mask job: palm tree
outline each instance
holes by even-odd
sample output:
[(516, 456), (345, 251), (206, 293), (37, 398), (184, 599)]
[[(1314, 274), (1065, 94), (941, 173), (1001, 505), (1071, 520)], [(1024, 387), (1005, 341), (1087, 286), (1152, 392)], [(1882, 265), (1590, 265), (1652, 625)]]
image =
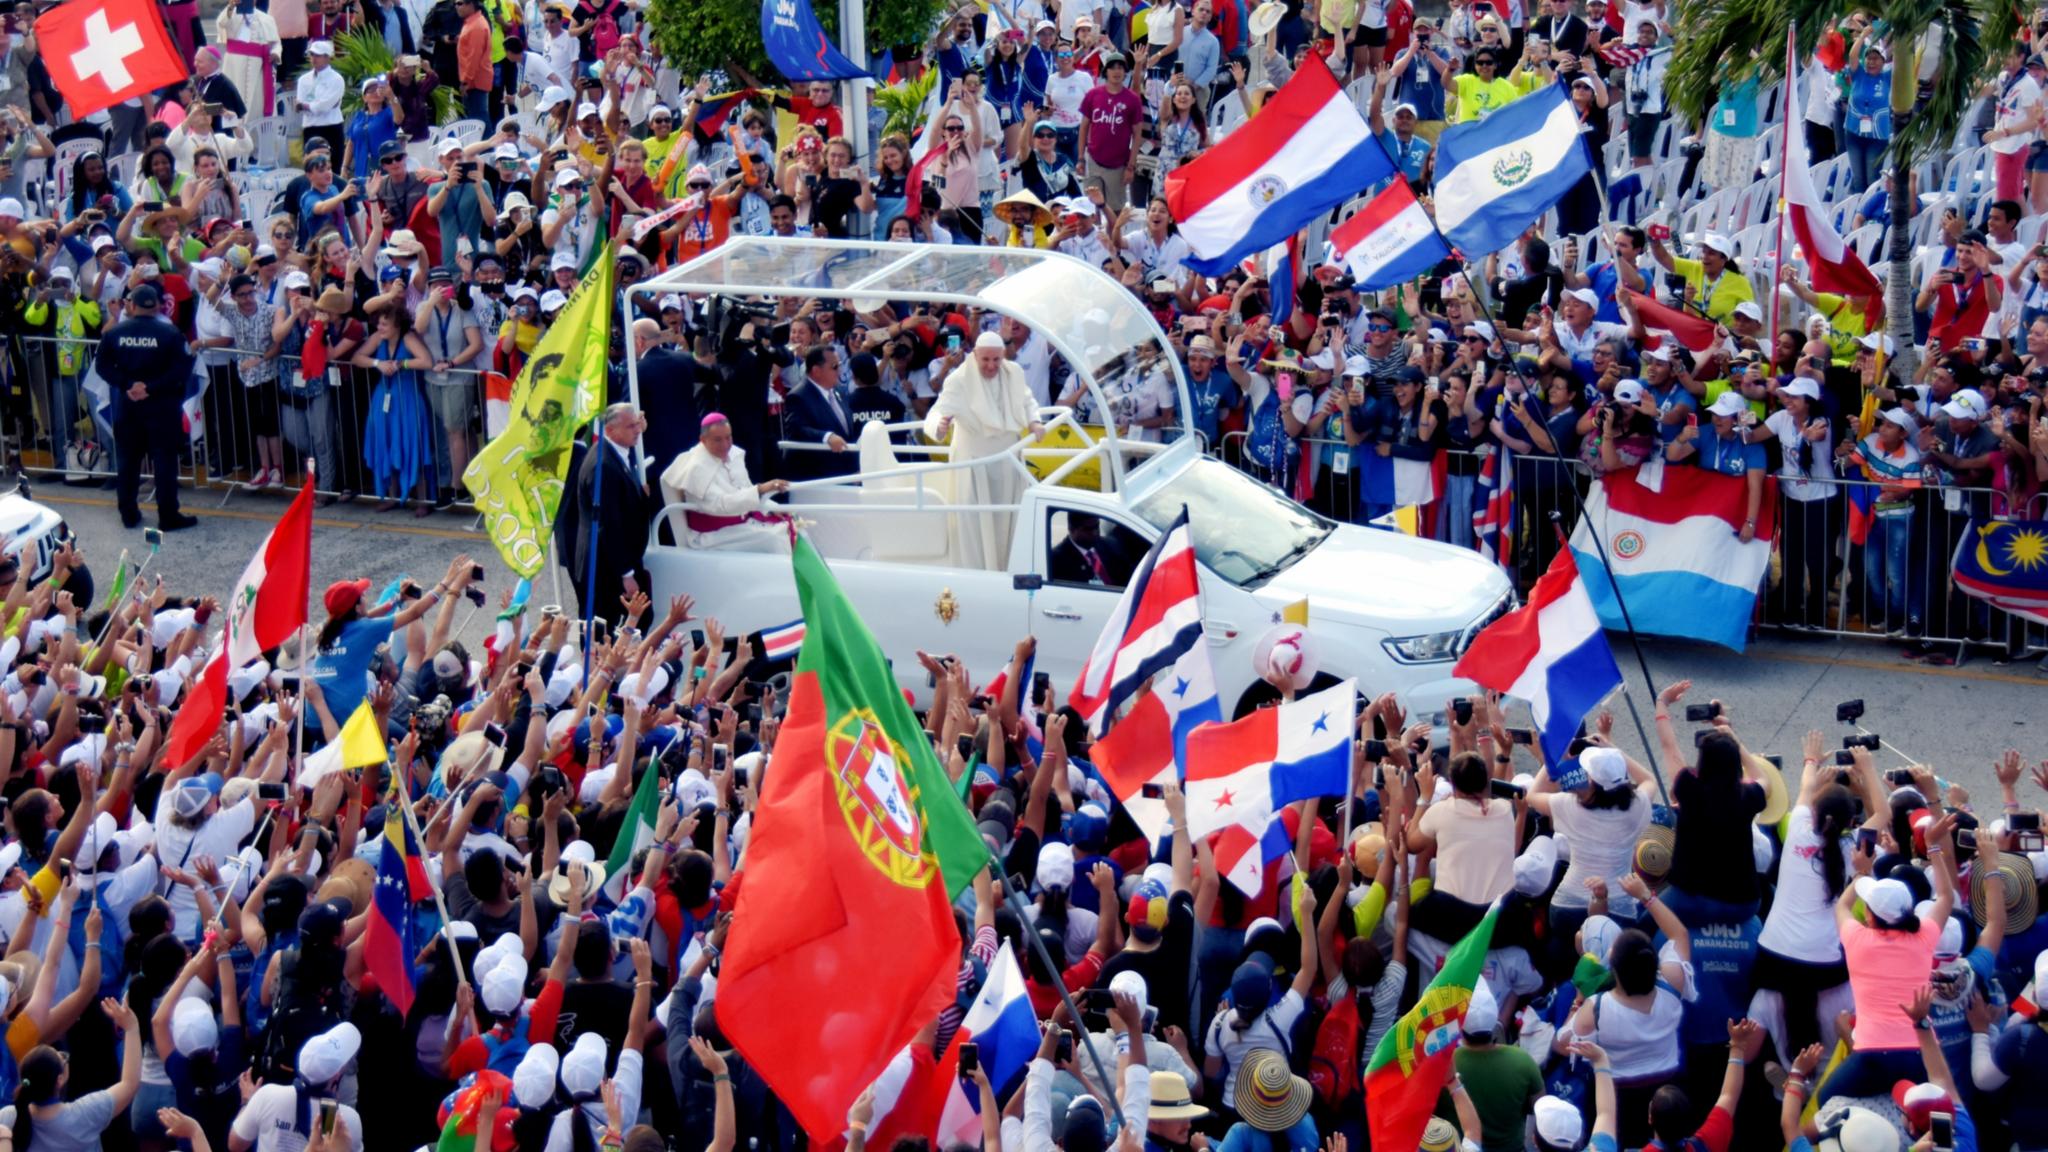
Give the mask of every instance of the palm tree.
[[(1900, 352), (1899, 370), (1910, 374), (1914, 368), (1911, 265), (1912, 167), (1942, 150), (1961, 123), (1987, 68), (1986, 43), (2015, 43), (2022, 15), (2013, 0), (1878, 0), (1876, 15), (1886, 23), (1895, 58), (1893, 68), (1893, 136), (1888, 150), (1894, 191), (1886, 253), (1889, 264), (1885, 298), (1886, 326)], [(1724, 0), (1718, 3), (1690, 3), (1680, 10), (1672, 59), (1666, 81), (1671, 103), (1692, 123), (1702, 123), (1724, 83), (1752, 76), (1767, 85), (1783, 77), (1787, 28), (1795, 23), (1799, 33), (1798, 60), (1805, 61), (1842, 9), (1827, 0)], [(1929, 67), (1920, 66), (1927, 53), (1935, 58)]]

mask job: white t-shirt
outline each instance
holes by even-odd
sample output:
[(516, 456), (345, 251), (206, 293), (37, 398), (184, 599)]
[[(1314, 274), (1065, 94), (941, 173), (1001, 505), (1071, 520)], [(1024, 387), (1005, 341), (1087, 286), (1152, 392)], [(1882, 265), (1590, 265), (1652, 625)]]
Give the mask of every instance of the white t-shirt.
[(1820, 441), (1811, 442), (1810, 462), (1802, 470), (1798, 458), (1798, 447), (1803, 439), (1800, 428), (1787, 410), (1778, 409), (1765, 420), (1765, 425), (1779, 440), (1783, 458), (1780, 474), (1785, 495), (1800, 502), (1826, 498), (1835, 492), (1831, 482), (1834, 478), (1832, 431)]
[(1078, 130), (1082, 122), (1081, 103), (1094, 84), (1093, 78), (1077, 68), (1071, 75), (1063, 76), (1055, 72), (1046, 80), (1046, 95), (1051, 108), (1051, 121), (1059, 128)]
[[(1994, 127), (2008, 131), (2024, 120), (2044, 96), (2041, 87), (2029, 73), (2023, 72), (2018, 82), (2003, 90), (1997, 102)], [(1996, 154), (2009, 155), (2025, 151), (2038, 133), (2032, 130), (2002, 136), (1988, 145)]]
[(1619, 879), (1632, 872), (1635, 845), (1651, 818), (1651, 804), (1641, 795), (1626, 809), (1586, 809), (1574, 793), (1559, 793), (1550, 801), (1551, 821), (1559, 836), (1570, 845), (1570, 863), (1551, 901), (1555, 907), (1582, 909), (1590, 905), (1590, 894), (1585, 881), (1597, 877), (1607, 882), (1611, 913), (1621, 919), (1634, 915), (1637, 902), (1620, 889)]
[(1184, 262), (1192, 253), (1185, 239), (1177, 233), (1169, 233), (1163, 242), (1155, 242), (1145, 228), (1141, 226), (1124, 234), (1122, 241), (1127, 253), (1143, 265), (1146, 280), (1163, 276), (1180, 284), (1188, 275)]
[(1772, 907), (1759, 937), (1758, 945), (1786, 958), (1807, 963), (1826, 964), (1843, 960), (1843, 949), (1826, 884), (1822, 858), (1823, 840), (1815, 833), (1812, 808), (1802, 804), (1792, 809), (1781, 859), (1778, 885)]
[(1234, 1027), (1235, 1011), (1222, 1012), (1212, 1019), (1205, 1045), (1208, 1054), (1221, 1054), (1226, 1070), (1223, 1082), (1225, 1108), (1234, 1108), (1236, 1071), (1250, 1052), (1261, 1048), (1284, 1052), (1288, 1050), (1287, 1038), (1305, 1008), (1304, 998), (1291, 987), (1248, 1027), (1241, 1030)]
[[(235, 854), (241, 841), (253, 830), (257, 817), (253, 794), (231, 807), (219, 810), (195, 829), (182, 828), (172, 819), (175, 788), (165, 788), (161, 794), (154, 822), (158, 859), (164, 864), (190, 871), (194, 861), (203, 856), (222, 862)], [(177, 931), (181, 939), (194, 939), (198, 926), (198, 909), (191, 888), (165, 882), (161, 886), (169, 889), (165, 896), (176, 916)]]
[[(308, 1146), (307, 1137), (296, 1132), (298, 1105), (298, 1091), (291, 1085), (264, 1085), (258, 1089), (236, 1116), (231, 1131), (238, 1140), (254, 1142), (254, 1152), (300, 1152)], [(349, 1132), (351, 1152), (360, 1152), (363, 1146), (361, 1122), (357, 1109), (344, 1104), (337, 1107), (337, 1121)], [(318, 1124), (318, 1105), (312, 1109), (311, 1124)]]

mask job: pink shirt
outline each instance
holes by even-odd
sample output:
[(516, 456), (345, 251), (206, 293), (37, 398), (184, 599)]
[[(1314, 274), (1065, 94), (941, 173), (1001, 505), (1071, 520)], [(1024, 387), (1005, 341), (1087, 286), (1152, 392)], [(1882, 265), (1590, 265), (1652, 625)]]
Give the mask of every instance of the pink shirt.
[(1854, 1049), (1917, 1049), (1918, 1043), (1913, 1024), (1901, 1009), (1929, 979), (1935, 949), (1940, 937), (1941, 923), (1924, 917), (1916, 934), (1878, 930), (1853, 922), (1843, 929), (1842, 943), (1855, 1005)]

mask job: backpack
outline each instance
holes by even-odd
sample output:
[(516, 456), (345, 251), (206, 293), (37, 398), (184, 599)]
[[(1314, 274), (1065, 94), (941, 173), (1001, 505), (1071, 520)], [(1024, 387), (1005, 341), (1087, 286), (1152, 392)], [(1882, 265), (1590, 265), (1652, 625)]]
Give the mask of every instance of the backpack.
[(618, 0), (608, 0), (603, 10), (595, 16), (591, 33), (593, 50), (600, 61), (614, 48), (618, 45), (622, 37), (614, 13)]
[(1317, 1027), (1308, 1057), (1306, 1075), (1318, 1101), (1331, 1108), (1341, 1107), (1360, 1091), (1359, 1064), (1361, 1036), (1360, 1019), (1356, 994), (1346, 994), (1332, 1003)]

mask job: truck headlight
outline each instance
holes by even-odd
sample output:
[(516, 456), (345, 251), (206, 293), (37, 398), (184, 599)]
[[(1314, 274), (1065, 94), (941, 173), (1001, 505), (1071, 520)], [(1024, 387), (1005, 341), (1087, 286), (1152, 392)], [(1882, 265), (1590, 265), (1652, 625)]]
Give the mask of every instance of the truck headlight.
[(1466, 630), (1460, 629), (1406, 637), (1389, 638), (1382, 642), (1387, 652), (1398, 662), (1412, 664), (1440, 662), (1452, 660), (1459, 655)]

